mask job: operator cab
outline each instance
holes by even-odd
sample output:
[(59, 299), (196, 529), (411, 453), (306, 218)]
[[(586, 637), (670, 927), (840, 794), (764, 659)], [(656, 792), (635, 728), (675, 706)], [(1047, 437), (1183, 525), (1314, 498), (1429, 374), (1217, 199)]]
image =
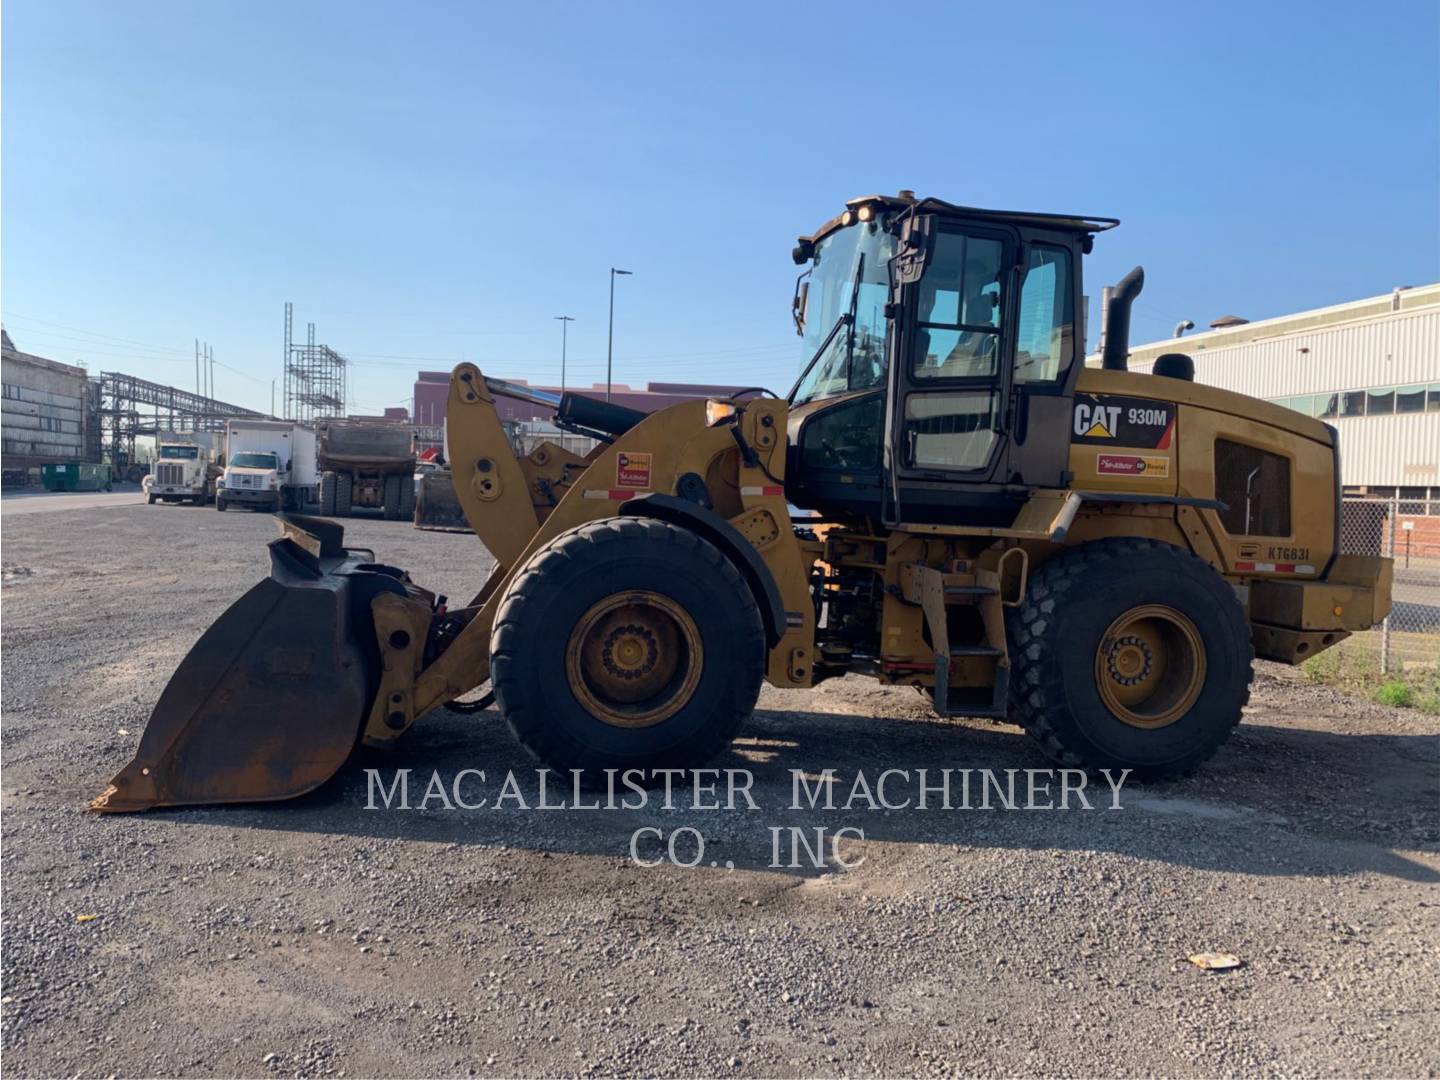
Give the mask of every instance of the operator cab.
[(788, 499), (799, 507), (860, 514), (883, 522), (1008, 524), (1033, 488), (1067, 488), (1071, 399), (1083, 358), (1081, 258), (1091, 248), (1093, 234), (1119, 224), (1114, 219), (984, 210), (902, 195), (851, 200), (845, 212), (797, 243), (795, 262), (809, 266), (797, 282), (794, 310), (806, 365), (790, 396)]

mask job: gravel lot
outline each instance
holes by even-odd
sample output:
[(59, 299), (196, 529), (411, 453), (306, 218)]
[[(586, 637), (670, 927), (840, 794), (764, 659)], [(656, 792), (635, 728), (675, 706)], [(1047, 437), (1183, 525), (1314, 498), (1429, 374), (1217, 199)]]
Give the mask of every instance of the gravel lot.
[[(462, 809), (367, 810), (366, 767), (413, 769), (412, 807), (431, 771), (486, 770), (467, 797), (495, 795), (508, 768), (531, 804), (539, 797), (534, 770), (495, 715), (426, 717), (391, 755), (363, 753), (318, 793), (288, 804), (100, 817), (83, 808), (132, 753), (154, 700), (190, 642), (268, 566), (269, 517), (186, 507), (109, 504), (54, 513), (3, 514), (3, 1047), (10, 1076), (684, 1074), (753, 1075), (1101, 1073), (1435, 1075), (1440, 995), (1440, 726), (1433, 717), (1358, 702), (1265, 665), (1243, 727), (1201, 775), (1183, 782), (1121, 790), (1122, 811), (1092, 789), (1096, 810), (791, 811), (791, 769), (835, 769), (846, 793), (857, 770), (1047, 767), (1016, 728), (933, 719), (917, 695), (852, 678), (806, 694), (765, 690), (746, 736), (719, 766), (753, 771), (757, 811)], [(349, 537), (455, 597), (482, 581), (487, 560), (475, 539), (368, 520), (349, 523)], [(838, 850), (856, 868), (771, 868), (771, 826), (860, 827)], [(689, 827), (706, 837), (699, 867), (636, 866), (627, 855), (634, 830)], [(1233, 952), (1246, 962), (1238, 971), (1206, 974), (1183, 960), (1200, 949)]]

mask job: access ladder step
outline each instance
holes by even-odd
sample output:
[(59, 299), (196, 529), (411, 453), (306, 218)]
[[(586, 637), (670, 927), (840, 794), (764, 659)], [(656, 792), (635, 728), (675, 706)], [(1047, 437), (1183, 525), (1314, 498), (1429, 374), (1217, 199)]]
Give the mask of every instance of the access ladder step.
[(947, 600), (964, 600), (998, 595), (998, 588), (982, 585), (948, 585), (944, 586), (944, 593)]
[(976, 657), (983, 658), (996, 658), (1004, 655), (1000, 649), (987, 645), (957, 645), (950, 647), (949, 654), (953, 659), (961, 657), (968, 658)]

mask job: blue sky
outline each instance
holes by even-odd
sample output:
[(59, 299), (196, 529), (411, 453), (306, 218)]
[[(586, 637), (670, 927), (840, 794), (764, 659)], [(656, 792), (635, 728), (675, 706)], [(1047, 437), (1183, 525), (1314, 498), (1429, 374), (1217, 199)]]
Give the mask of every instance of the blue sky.
[(1321, 3), (1170, 4), (444, 3), (6, 0), (3, 7), (3, 220), (0, 311), (19, 347), (59, 359), (193, 387), (192, 339), (214, 347), (220, 397), (266, 410), (281, 365), (283, 302), (353, 361), (350, 394), (356, 412), (408, 402), (415, 372), (471, 358), (496, 375), (559, 380), (559, 314), (571, 314), (571, 383), (604, 380), (608, 267), (635, 271), (618, 284), (615, 379), (764, 383), (784, 392), (797, 372), (799, 345), (789, 321), (793, 242), (858, 194), (907, 188), (974, 205), (1120, 216), (1086, 264), (1089, 294), (1143, 262), (1148, 284), (1134, 314), (1138, 339), (1165, 337), (1178, 318), (1264, 317), (1440, 279), (1440, 5), (1424, 0), (1378, 7)]

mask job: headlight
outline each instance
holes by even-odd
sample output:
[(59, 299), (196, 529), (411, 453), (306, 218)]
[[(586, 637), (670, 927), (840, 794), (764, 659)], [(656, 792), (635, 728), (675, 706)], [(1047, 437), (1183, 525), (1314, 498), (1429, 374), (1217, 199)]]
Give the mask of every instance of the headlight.
[(706, 403), (706, 427), (715, 427), (725, 423), (731, 422), (736, 418), (738, 410), (735, 402), (716, 399), (709, 399)]

